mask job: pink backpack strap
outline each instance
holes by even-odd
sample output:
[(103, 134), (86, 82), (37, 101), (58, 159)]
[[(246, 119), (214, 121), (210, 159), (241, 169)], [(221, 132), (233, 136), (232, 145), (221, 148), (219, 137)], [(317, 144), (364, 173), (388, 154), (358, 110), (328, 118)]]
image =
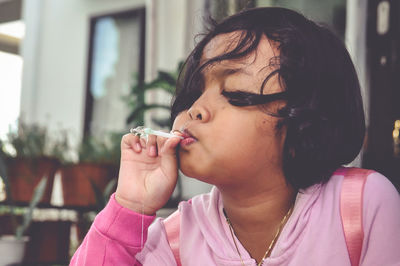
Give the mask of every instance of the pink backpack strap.
[(177, 210), (163, 221), (165, 229), (167, 235), (167, 239), (178, 266), (181, 266), (180, 256), (179, 249), (180, 224), (180, 214), (179, 210)]
[(357, 168), (342, 168), (335, 173), (340, 174), (344, 174), (344, 177), (341, 190), (340, 207), (341, 216), (343, 229), (351, 263), (352, 266), (358, 266), (360, 262), (363, 240), (364, 237), (362, 219), (363, 196), (364, 186), (368, 175), (375, 171)]

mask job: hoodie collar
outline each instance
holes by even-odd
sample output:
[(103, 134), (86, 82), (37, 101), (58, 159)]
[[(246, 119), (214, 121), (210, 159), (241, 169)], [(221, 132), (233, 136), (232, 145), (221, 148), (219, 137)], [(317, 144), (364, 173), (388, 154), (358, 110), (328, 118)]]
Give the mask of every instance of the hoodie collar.
[[(194, 197), (190, 208), (184, 208), (193, 213), (193, 217), (198, 225), (207, 243), (216, 256), (221, 260), (218, 265), (241, 265), (240, 257), (236, 249), (230, 230), (223, 212), (223, 207), (222, 198), (219, 190), (214, 186), (210, 193)], [(281, 263), (294, 252), (298, 244), (300, 243), (308, 224), (313, 206), (320, 194), (321, 189), (321, 185), (317, 184), (299, 192), (296, 198), (294, 209), (282, 231), (269, 257), (265, 260), (264, 264), (270, 261), (272, 264)], [(254, 265), (255, 261), (249, 254), (237, 238), (234, 236), (240, 253), (243, 260), (246, 265)]]

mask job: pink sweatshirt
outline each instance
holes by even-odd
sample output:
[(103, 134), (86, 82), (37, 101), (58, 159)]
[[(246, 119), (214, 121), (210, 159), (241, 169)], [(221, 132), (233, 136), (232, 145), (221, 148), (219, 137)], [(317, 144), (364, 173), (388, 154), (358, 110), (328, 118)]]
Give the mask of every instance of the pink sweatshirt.
[[(343, 176), (335, 175), (325, 185), (314, 185), (298, 193), (293, 212), (283, 230), (269, 258), (265, 260), (263, 265), (318, 266), (344, 266), (351, 265), (344, 237), (339, 208), (339, 201)], [(172, 252), (167, 241), (165, 230), (161, 218), (155, 220), (155, 216), (143, 216), (120, 206), (112, 196), (107, 206), (96, 218), (90, 230), (72, 259), (70, 265), (119, 265), (147, 265), (151, 266), (168, 265), (176, 265)], [(241, 262), (224, 216), (221, 195), (216, 187), (209, 193), (194, 197), (191, 203), (185, 202), (180, 203), (179, 208), (181, 215), (180, 240), (180, 253), (182, 264), (192, 266), (217, 265), (242, 266)], [(385, 177), (378, 173), (373, 173), (368, 176), (364, 192), (363, 215), (364, 237), (361, 259), (361, 266), (400, 266), (400, 196), (392, 184)], [(245, 265), (257, 265), (252, 258), (236, 238)], [(144, 226), (144, 247), (141, 251), (142, 221)]]

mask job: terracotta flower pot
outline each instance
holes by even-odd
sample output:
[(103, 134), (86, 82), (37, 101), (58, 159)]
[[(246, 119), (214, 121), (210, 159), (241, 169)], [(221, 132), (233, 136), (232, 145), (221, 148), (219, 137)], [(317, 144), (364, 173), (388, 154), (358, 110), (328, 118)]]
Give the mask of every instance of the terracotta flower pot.
[(45, 157), (39, 158), (7, 158), (6, 161), (11, 193), (13, 200), (17, 202), (30, 202), (32, 198), (34, 189), (41, 179), (46, 176), (48, 179), (46, 188), (41, 203), (50, 203), (51, 196), (55, 174), (59, 166), (59, 162), (56, 159)]
[(113, 178), (117, 178), (118, 172), (115, 166), (105, 164), (85, 163), (80, 163), (78, 164), (62, 167), (60, 170), (62, 181), (64, 204), (66, 206), (95, 206), (97, 202), (91, 181), (103, 192), (106, 186)]

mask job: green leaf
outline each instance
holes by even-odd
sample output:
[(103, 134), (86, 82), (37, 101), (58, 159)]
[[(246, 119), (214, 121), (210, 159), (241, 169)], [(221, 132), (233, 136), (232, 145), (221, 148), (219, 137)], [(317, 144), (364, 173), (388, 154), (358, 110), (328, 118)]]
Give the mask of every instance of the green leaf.
[(184, 61), (180, 61), (178, 64), (177, 73), (179, 74), (182, 70), (184, 66), (185, 62)]
[(27, 211), (24, 215), (23, 218), (23, 223), (19, 226), (18, 227), (16, 231), (16, 235), (17, 239), (21, 239), (26, 230), (29, 226), (32, 220), (33, 211), (37, 206), (41, 200), (44, 194), (46, 187), (47, 181), (47, 177), (43, 177), (37, 185), (34, 190), (33, 196)]
[(99, 211), (104, 208), (105, 204), (105, 203), (104, 199), (103, 194), (100, 189), (97, 185), (93, 180), (89, 178), (89, 180), (95, 195), (97, 208), (98, 210)]
[(164, 80), (166, 82), (171, 86), (173, 87), (176, 86), (176, 78), (172, 75), (174, 74), (167, 73), (169, 72), (159, 71), (158, 74), (158, 76), (160, 80)]
[(141, 115), (146, 111), (151, 109), (160, 108), (168, 110), (170, 109), (170, 106), (165, 105), (161, 104), (142, 104), (133, 110), (129, 115), (126, 121), (127, 123), (128, 124), (134, 121), (135, 121), (135, 119)]
[(181, 70), (184, 66), (184, 62), (182, 60), (178, 65), (177, 70), (170, 72), (162, 71), (158, 71), (157, 77), (153, 80), (149, 82), (142, 82), (138, 79), (138, 75), (135, 75), (136, 81), (131, 88), (131, 95), (127, 96), (125, 102), (134, 110), (127, 116), (126, 123), (129, 124), (134, 123), (142, 125), (144, 121), (144, 115), (145, 111), (155, 108), (161, 108), (165, 109), (170, 110), (170, 106), (159, 104), (145, 104), (144, 92), (151, 90), (160, 89), (171, 95), (175, 94), (176, 84)]
[[(141, 92), (142, 92), (155, 89), (161, 89), (167, 92), (168, 93), (174, 93), (175, 89), (175, 83), (173, 84), (171, 84), (167, 81), (163, 79), (158, 78), (148, 83), (143, 84), (141, 88), (140, 87)], [(139, 91), (135, 92), (138, 93)]]
[(165, 119), (151, 118), (152, 122), (156, 124), (161, 128), (169, 127), (171, 126), (170, 123), (170, 119), (168, 118)]
[(115, 186), (117, 182), (117, 178), (113, 178), (113, 179), (109, 181), (109, 182), (106, 186), (103, 193), (104, 203), (104, 208), (107, 203), (110, 197), (114, 190)]
[(5, 163), (3, 154), (0, 154), (0, 176), (3, 180), (6, 179), (7, 179), (7, 168)]

